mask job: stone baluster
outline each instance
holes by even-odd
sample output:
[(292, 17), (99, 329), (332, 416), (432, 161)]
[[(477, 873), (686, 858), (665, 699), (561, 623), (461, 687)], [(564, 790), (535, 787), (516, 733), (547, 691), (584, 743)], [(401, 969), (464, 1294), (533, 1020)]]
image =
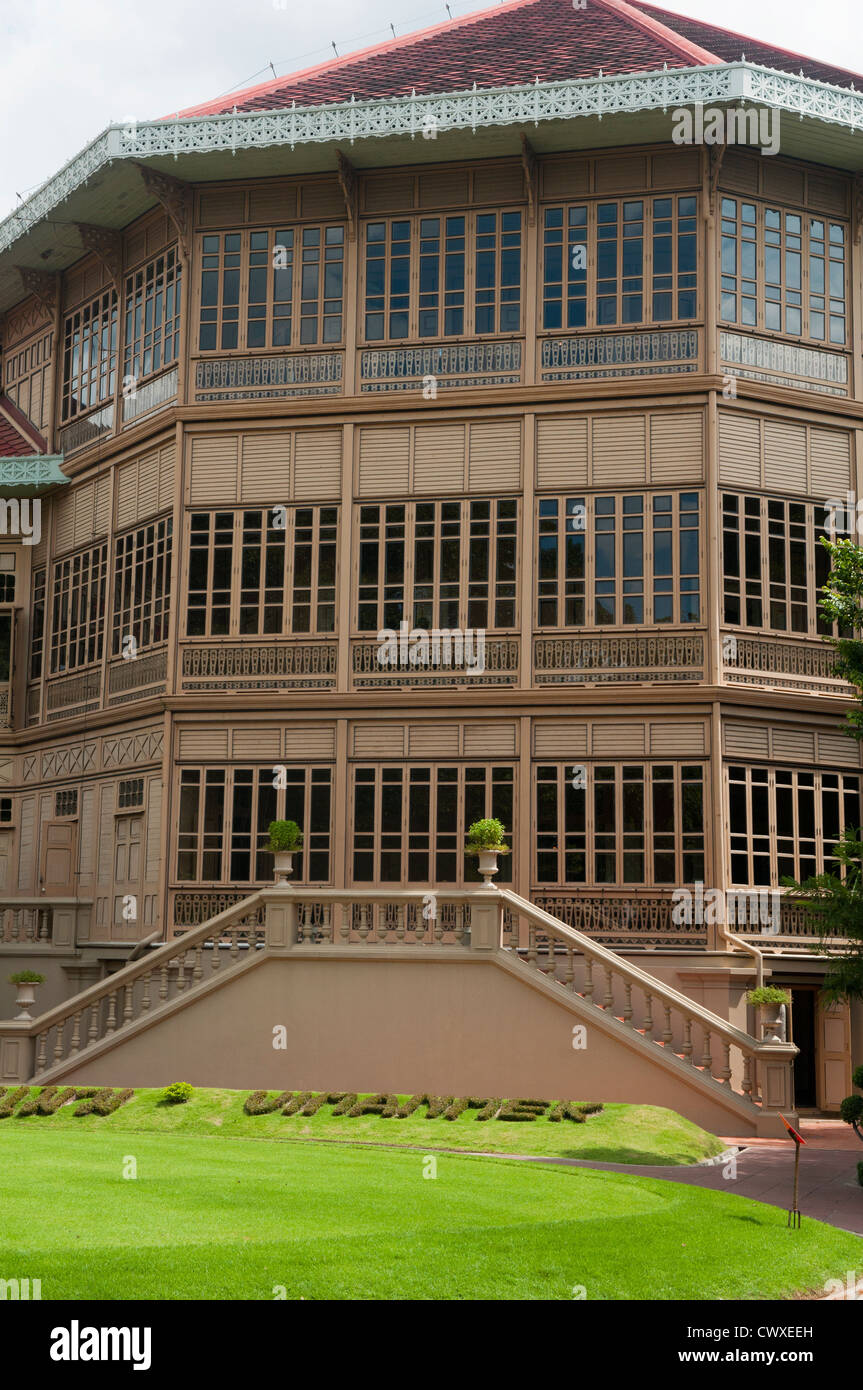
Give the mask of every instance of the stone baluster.
[(44, 1071), (46, 1064), (46, 1056), (48, 1037), (48, 1031), (42, 1033), (38, 1036), (37, 1047), (37, 1057), (36, 1068), (37, 1072)]
[(653, 1031), (654, 1023), (652, 1013), (652, 1006), (653, 998), (652, 993), (645, 991), (645, 1014), (643, 1030), (644, 1035), (647, 1040), (653, 1040)]
[(53, 1053), (53, 1058), (56, 1063), (62, 1060), (64, 1048), (63, 1049), (65, 1026), (65, 1020), (61, 1020), (56, 1027), (56, 1038)]
[(585, 977), (583, 995), (588, 1001), (592, 1001), (594, 991), (593, 974), (593, 961), (591, 956), (585, 956)]
[(527, 962), (530, 967), (535, 969), (538, 965), (537, 936), (536, 927), (532, 920), (529, 924)]
[(123, 1027), (133, 1020), (133, 1008), (134, 982), (129, 982), (124, 988)]
[(671, 1044), (673, 1037), (673, 1032), (671, 1024), (671, 1005), (664, 1006), (665, 1026), (662, 1033), (661, 1038), (663, 1045), (668, 1046)]
[(732, 1071), (731, 1069), (730, 1054), (731, 1044), (727, 1041), (723, 1040), (723, 1064), (720, 1073), (720, 1078), (721, 1084), (730, 1087)]
[(573, 991), (573, 986), (575, 974), (574, 953), (572, 947), (568, 947), (566, 953), (566, 962), (564, 978), (564, 985), (569, 991)]
[(743, 1077), (741, 1089), (747, 1098), (751, 1098), (753, 1087), (751, 1069), (752, 1058), (748, 1053), (743, 1053)]
[(707, 1027), (703, 1027), (703, 1047), (700, 1065), (706, 1071), (708, 1075), (712, 1074), (711, 1032)]
[(165, 1001), (168, 996), (168, 966), (167, 961), (163, 961), (160, 971), (160, 980), (159, 997), (160, 1001)]
[(70, 1056), (78, 1053), (80, 1049), (80, 1031), (81, 1011), (77, 1011), (73, 1017), (73, 1026), (69, 1052)]
[(359, 904), (359, 920), (358, 933), (362, 942), (365, 943), (369, 936), (370, 925), (369, 920), (369, 904), (364, 902)]
[(92, 1043), (98, 1039), (99, 1033), (99, 1023), (101, 1004), (101, 999), (92, 1003), (89, 1011), (90, 1017), (88, 1029), (88, 1042)]
[(106, 1028), (106, 1034), (112, 1034), (116, 1029), (116, 1018), (117, 990), (109, 992), (108, 999), (108, 1014)]
[(400, 942), (404, 940), (406, 932), (407, 905), (401, 903), (395, 904), (396, 924), (396, 939)]
[(603, 1008), (609, 1012), (613, 1007), (613, 979), (612, 970), (610, 966), (606, 964), (604, 968), (605, 978), (605, 990), (603, 1000)]
[(693, 1064), (692, 1020), (688, 1015), (684, 1019), (684, 1038), (682, 1051), (685, 1061), (691, 1065)]
[(143, 977), (142, 986), (142, 997), (141, 1006), (142, 1012), (148, 1012), (151, 1006), (151, 999), (150, 992), (152, 971), (147, 971)]
[(624, 990), (625, 1000), (623, 1014), (623, 1019), (627, 1024), (631, 1024), (633, 1014), (632, 1001), (632, 983), (627, 979), (624, 983)]
[(203, 974), (202, 965), (202, 943), (199, 941), (196, 945), (194, 959), (193, 980), (196, 984), (200, 982)]

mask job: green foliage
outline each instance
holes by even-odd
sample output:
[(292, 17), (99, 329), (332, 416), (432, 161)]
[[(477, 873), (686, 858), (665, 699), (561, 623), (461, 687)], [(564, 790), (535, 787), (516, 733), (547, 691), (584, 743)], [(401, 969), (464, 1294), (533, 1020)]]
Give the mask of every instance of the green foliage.
[(27, 983), (40, 984), (44, 982), (45, 976), (28, 968), (14, 973), (8, 977), (8, 982), (15, 985)]
[(194, 1088), (190, 1083), (184, 1082), (176, 1082), (168, 1085), (162, 1092), (162, 1100), (169, 1104), (177, 1104), (186, 1103), (194, 1093)]
[(758, 1006), (765, 1005), (776, 1005), (789, 1004), (791, 999), (790, 993), (788, 990), (773, 986), (761, 986), (747, 991), (747, 1001), (752, 1005)]
[(863, 1161), (858, 1161), (857, 1168), (857, 1176), (859, 1185), (863, 1188)]
[(493, 818), (483, 818), (473, 823), (470, 827), (468, 833), (468, 841), (464, 853), (472, 855), (492, 849), (501, 854), (510, 854), (510, 849), (504, 842), (506, 831), (505, 827), (499, 819)]
[(821, 929), (821, 950), (826, 954), (826, 941), (830, 938), (844, 938), (848, 945), (841, 955), (831, 955), (824, 983), (824, 993), (828, 1001), (863, 999), (863, 829), (847, 827), (832, 852), (837, 869), (811, 877), (800, 884), (792, 878), (782, 879), (790, 900), (799, 902)]
[(852, 1084), (863, 1091), (863, 1065), (860, 1066), (856, 1067), (852, 1074)]
[(851, 1095), (842, 1100), (840, 1107), (840, 1114), (843, 1121), (850, 1125), (855, 1125), (859, 1124), (863, 1115), (863, 1097), (856, 1095)]
[(303, 835), (297, 823), (292, 820), (277, 820), (270, 823), (268, 827), (269, 843), (269, 850), (273, 853), (298, 851), (303, 845)]

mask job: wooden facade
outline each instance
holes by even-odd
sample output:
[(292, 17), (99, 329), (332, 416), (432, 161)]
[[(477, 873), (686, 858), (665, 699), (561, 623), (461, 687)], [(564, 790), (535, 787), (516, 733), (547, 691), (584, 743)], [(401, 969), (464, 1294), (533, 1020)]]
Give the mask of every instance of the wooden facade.
[[(706, 929), (673, 924), (670, 897), (676, 885), (777, 886), (782, 873), (820, 869), (842, 826), (860, 823), (860, 753), (839, 730), (849, 690), (837, 679), (816, 611), (826, 502), (862, 491), (861, 247), (848, 175), (788, 159), (729, 150), (717, 175), (706, 151), (663, 146), (458, 162), (357, 173), (351, 199), (332, 173), (187, 186), (188, 230), (159, 205), (119, 233), (104, 236), (56, 282), (54, 301), (27, 296), (3, 319), (3, 390), (64, 457), (69, 484), (43, 497), (40, 543), (5, 547), (3, 610), (15, 618), (0, 766), (0, 940), (18, 949), (74, 947), (87, 962), (193, 928), (271, 879), (262, 844), (270, 819), (288, 814), (306, 830), (298, 882), (335, 888), (471, 883), (477, 875), (460, 850), (470, 820), (496, 813), (513, 832), (505, 875), (519, 893), (619, 949), (707, 950)], [(379, 662), (380, 630), (482, 630), (483, 663)], [(805, 947), (805, 926), (788, 913), (781, 936)], [(771, 284), (776, 223), (786, 276)]]

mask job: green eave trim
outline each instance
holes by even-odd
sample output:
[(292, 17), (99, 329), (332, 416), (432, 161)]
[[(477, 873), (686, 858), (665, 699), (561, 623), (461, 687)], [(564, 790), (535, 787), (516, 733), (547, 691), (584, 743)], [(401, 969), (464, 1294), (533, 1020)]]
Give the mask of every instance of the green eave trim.
[(13, 457), (0, 457), (0, 497), (6, 498), (35, 496), (55, 486), (68, 484), (69, 480), (62, 470), (64, 455), (36, 455)]

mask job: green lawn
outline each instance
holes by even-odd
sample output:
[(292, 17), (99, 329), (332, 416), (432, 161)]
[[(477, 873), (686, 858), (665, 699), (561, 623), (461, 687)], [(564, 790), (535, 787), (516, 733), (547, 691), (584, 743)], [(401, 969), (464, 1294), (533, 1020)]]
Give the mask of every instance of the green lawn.
[(402, 1119), (370, 1115), (353, 1118), (332, 1115), (333, 1106), (324, 1106), (313, 1116), (245, 1115), (242, 1105), (249, 1091), (198, 1090), (188, 1103), (169, 1107), (158, 1102), (161, 1091), (143, 1089), (111, 1116), (73, 1116), (71, 1105), (48, 1117), (34, 1116), (19, 1120), (15, 1115), (0, 1122), (0, 1156), (4, 1137), (10, 1129), (26, 1128), (27, 1134), (43, 1127), (98, 1131), (157, 1130), (161, 1132), (291, 1140), (313, 1138), (350, 1142), (416, 1145), (429, 1152), (433, 1148), (570, 1157), (634, 1164), (690, 1164), (722, 1152), (721, 1141), (672, 1111), (657, 1107), (612, 1104), (580, 1125), (569, 1121), (553, 1122), (544, 1117), (529, 1122), (477, 1121), (476, 1111), (466, 1111), (454, 1121), (424, 1119), (424, 1112)]
[[(571, 1299), (580, 1286), (589, 1299), (764, 1299), (822, 1287), (824, 1280), (860, 1267), (862, 1240), (804, 1218), (802, 1231), (787, 1231), (784, 1212), (745, 1199), (654, 1179), (459, 1155), (436, 1155), (437, 1177), (424, 1177), (430, 1162), (423, 1153), (332, 1145), (226, 1139), (187, 1132), (159, 1133), (89, 1122), (78, 1131), (58, 1118), (3, 1122), (0, 1132), (0, 1277), (41, 1278), (43, 1299), (272, 1299), (280, 1286), (289, 1299)], [(136, 1178), (123, 1177), (134, 1159)]]

